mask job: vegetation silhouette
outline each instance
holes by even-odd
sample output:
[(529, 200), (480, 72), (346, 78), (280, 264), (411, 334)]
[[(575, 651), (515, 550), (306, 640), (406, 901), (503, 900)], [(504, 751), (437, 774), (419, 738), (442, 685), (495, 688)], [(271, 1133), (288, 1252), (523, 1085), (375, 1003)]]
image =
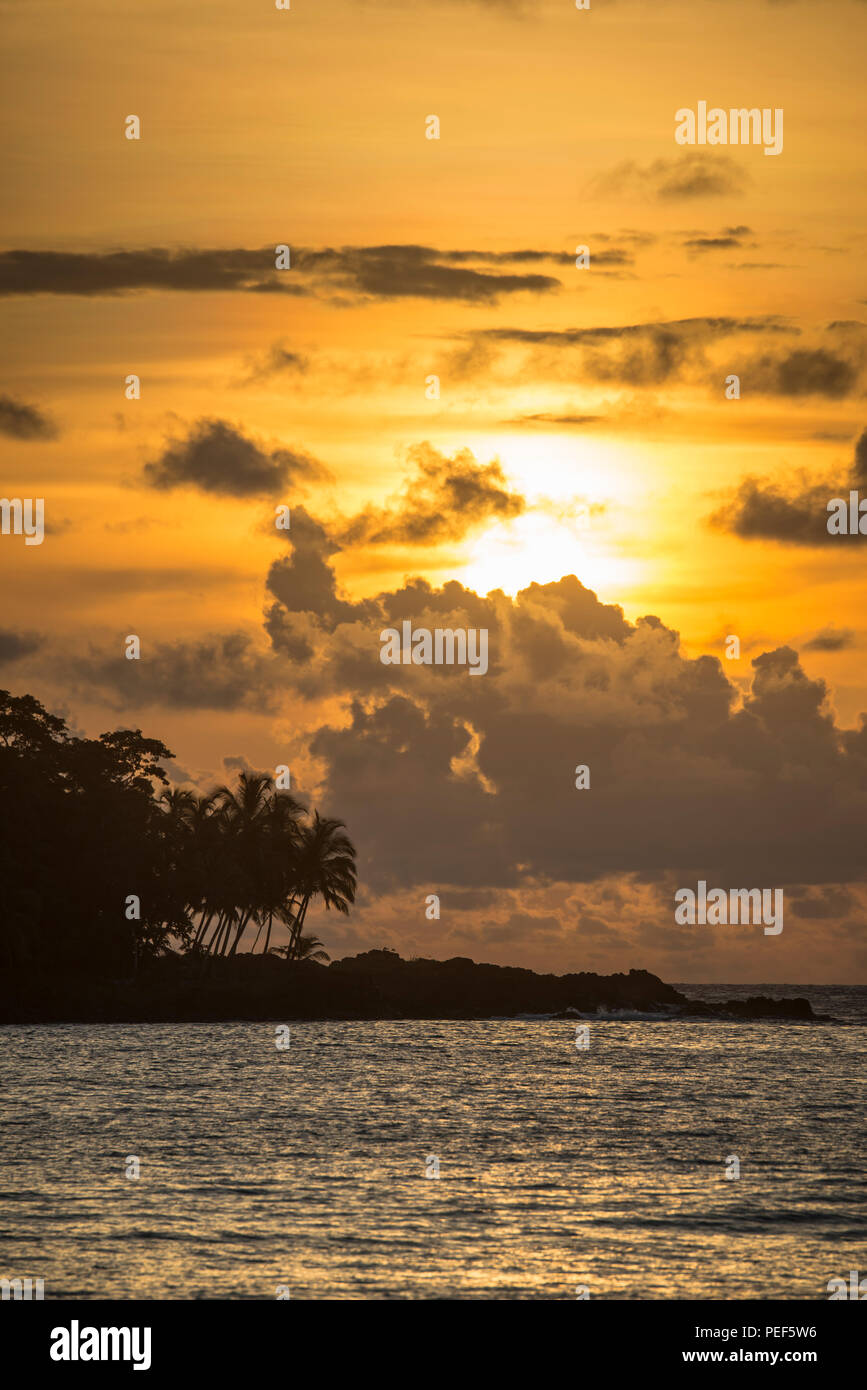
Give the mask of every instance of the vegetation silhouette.
[[(0, 1023), (256, 1019), (484, 1018), (547, 1014), (572, 1020), (600, 1010), (639, 1010), (671, 1017), (814, 1019), (808, 999), (752, 998), (711, 1005), (691, 1000), (650, 973), (539, 975), (525, 968), (476, 963), (466, 958), (404, 960), (392, 949), (370, 950), (330, 963), (319, 939), (302, 931), (314, 899), (347, 915), (356, 891), (356, 854), (341, 821), (312, 814), (265, 776), (242, 771), (236, 782), (205, 795), (170, 787), (162, 764), (173, 755), (163, 743), (136, 730), (119, 730), (90, 740), (72, 735), (63, 719), (48, 713), (33, 696), (0, 691)], [(289, 931), (286, 946), (271, 946), (275, 922)]]
[(356, 853), (341, 821), (311, 813), (267, 776), (242, 771), (235, 786), (221, 786), (206, 796), (187, 789), (171, 789), (161, 763), (174, 755), (160, 740), (144, 737), (140, 730), (121, 730), (90, 739), (73, 736), (62, 718), (48, 713), (35, 697), (0, 691), (0, 963), (41, 974), (80, 969), (107, 976), (135, 974), (144, 960), (177, 952), (207, 961), (236, 956), (248, 933), (256, 931), (251, 950), (273, 957), (271, 938), (275, 921), (289, 929), (289, 943), (280, 950), (287, 960), (323, 960), (322, 943), (302, 934), (310, 904), (317, 898), (343, 915), (348, 913), (356, 892)]

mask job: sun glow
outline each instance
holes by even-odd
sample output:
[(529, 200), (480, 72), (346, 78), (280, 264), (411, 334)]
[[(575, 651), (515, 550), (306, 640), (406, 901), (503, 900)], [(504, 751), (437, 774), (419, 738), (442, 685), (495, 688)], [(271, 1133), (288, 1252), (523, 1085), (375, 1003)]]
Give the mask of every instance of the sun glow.
[(528, 513), (511, 522), (498, 525), (485, 532), (471, 549), (467, 564), (460, 578), (464, 584), (483, 594), (499, 588), (511, 596), (534, 582), (551, 583), (570, 573), (607, 601), (619, 601), (622, 590), (638, 582), (643, 567), (639, 561), (605, 553), (588, 528), (575, 521), (560, 521), (544, 515)]

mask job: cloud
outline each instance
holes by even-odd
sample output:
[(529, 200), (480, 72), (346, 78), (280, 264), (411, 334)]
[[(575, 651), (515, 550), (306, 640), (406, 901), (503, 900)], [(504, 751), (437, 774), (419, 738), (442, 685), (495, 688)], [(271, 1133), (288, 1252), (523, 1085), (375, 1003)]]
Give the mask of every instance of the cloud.
[(835, 887), (828, 889), (810, 890), (800, 887), (791, 894), (796, 915), (807, 920), (821, 920), (845, 917), (858, 907), (855, 897), (847, 886)]
[(509, 489), (499, 460), (481, 465), (469, 449), (461, 450), (449, 458), (425, 442), (407, 451), (415, 470), (397, 496), (385, 508), (367, 507), (336, 533), (341, 545), (379, 545), (393, 543), (416, 546), (458, 539), (490, 519), (513, 519), (526, 509), (526, 499)]
[(537, 425), (551, 425), (581, 427), (604, 422), (606, 417), (598, 415), (564, 414), (547, 413), (535, 413), (507, 420), (502, 423), (514, 427), (521, 427)]
[(524, 346), (537, 351), (554, 349), (562, 351), (580, 350), (582, 354), (582, 377), (601, 383), (615, 383), (636, 388), (659, 386), (707, 370), (704, 352), (719, 341), (735, 336), (784, 335), (798, 334), (799, 330), (781, 317), (765, 315), (752, 318), (711, 317), (703, 316), (688, 319), (561, 329), (529, 329), (509, 327), (481, 330), (471, 336), (484, 342)]
[(206, 493), (239, 498), (279, 494), (289, 487), (329, 480), (331, 476), (327, 469), (306, 453), (283, 448), (267, 449), (225, 421), (214, 419), (201, 419), (191, 426), (185, 439), (169, 442), (158, 459), (145, 465), (144, 478), (150, 486), (162, 490), (180, 487), (194, 487)]
[(855, 444), (853, 461), (848, 476), (841, 481), (809, 482), (802, 473), (794, 479), (794, 486), (786, 489), (784, 485), (754, 478), (745, 478), (721, 507), (706, 519), (713, 528), (727, 531), (746, 539), (762, 539), (795, 546), (853, 545), (866, 540), (861, 534), (835, 535), (828, 532), (828, 502), (835, 498), (848, 499), (849, 490), (867, 489), (867, 429)]
[(0, 295), (59, 294), (88, 296), (121, 294), (133, 291), (152, 290), (183, 292), (208, 292), (234, 290), (254, 290), (274, 280), (274, 287), (291, 294), (305, 293), (304, 289), (291, 280), (292, 270), (277, 271), (275, 267), (275, 247), (258, 250), (229, 249), (217, 250), (174, 250), (159, 248), (129, 251), (93, 252), (67, 252), (10, 250), (0, 254)]
[(751, 230), (746, 224), (724, 228), (721, 233), (714, 236), (696, 234), (684, 240), (682, 244), (687, 250), (701, 253), (721, 249), (729, 249), (742, 247), (746, 244), (744, 238), (751, 234)]
[[(685, 658), (675, 633), (653, 615), (630, 623), (617, 606), (604, 604), (572, 574), (553, 584), (530, 585), (513, 599), (498, 591), (485, 597), (453, 581), (438, 589), (418, 578), (355, 603), (339, 593), (331, 561), (336, 552), (325, 527), (310, 520), (300, 557), (272, 568), (267, 626), (275, 651), (292, 656), (291, 639), (304, 636), (306, 659), (287, 661), (284, 678), (290, 698), (329, 700), (329, 717), (318, 714), (306, 744), (321, 770), (322, 800), (352, 825), (371, 892), (399, 891), (421, 883), (481, 890), (561, 883), (590, 883), (616, 874), (676, 886), (702, 877), (733, 885), (837, 882), (865, 877), (861, 825), (867, 810), (867, 720), (860, 733), (836, 727), (823, 681), (809, 679), (790, 648), (761, 653), (752, 663), (752, 683), (743, 695), (715, 657)], [(476, 679), (457, 666), (382, 665), (380, 631), (406, 620), (416, 627), (486, 628), (489, 648), (489, 673)], [(580, 763), (591, 767), (591, 790), (577, 791), (573, 769)], [(308, 581), (313, 560), (319, 555), (316, 583)], [(823, 836), (815, 836), (816, 815), (822, 818)]]
[(739, 334), (791, 334), (801, 331), (779, 315), (766, 315), (746, 318), (716, 317), (703, 316), (671, 321), (648, 321), (644, 323), (560, 329), (522, 329), (507, 327), (477, 331), (474, 336), (502, 341), (559, 347), (594, 346), (603, 342), (657, 337), (661, 334), (673, 337), (702, 341)]
[(464, 253), (444, 252), (420, 245), (384, 245), (364, 248), (350, 247), (298, 253), (297, 264), (302, 272), (321, 277), (338, 290), (384, 299), (415, 298), (453, 300), (474, 303), (495, 303), (501, 294), (525, 291), (549, 292), (560, 287), (555, 277), (538, 274), (492, 273), (453, 263)]
[(266, 610), (265, 626), (274, 648), (298, 663), (305, 663), (313, 658), (317, 641), (323, 632), (333, 630), (341, 621), (351, 621), (364, 613), (374, 616), (376, 605), (354, 604), (337, 596), (334, 572), (329, 560), (341, 549), (324, 528), (302, 505), (292, 510), (291, 554), (280, 558), (271, 565), (266, 581), (266, 589), (277, 601)]
[(788, 397), (816, 395), (830, 399), (842, 399), (852, 392), (858, 380), (859, 366), (840, 354), (823, 348), (794, 350), (780, 357), (766, 355), (753, 360), (745, 366), (742, 377), (751, 392)]
[(643, 197), (666, 202), (741, 194), (750, 182), (747, 172), (728, 155), (691, 152), (671, 159), (662, 158), (643, 166), (634, 161), (624, 161), (606, 173), (597, 176), (591, 183), (591, 190), (597, 196)]
[(309, 370), (310, 364), (309, 358), (286, 347), (282, 342), (274, 343), (262, 356), (249, 360), (247, 374), (242, 380), (241, 384), (249, 384), (270, 379), (278, 375), (295, 374), (304, 374)]
[(141, 658), (127, 661), (119, 641), (113, 649), (92, 649), (84, 656), (69, 655), (64, 664), (65, 681), (92, 696), (94, 688), (117, 710), (155, 705), (182, 710), (272, 710), (276, 705), (278, 676), (272, 654), (259, 648), (248, 633), (236, 631), (203, 636), (199, 641), (153, 642), (143, 635)]
[(853, 630), (848, 628), (838, 629), (832, 625), (824, 628), (804, 644), (804, 650), (812, 651), (833, 652), (849, 649), (855, 646), (855, 634)]
[[(74, 253), (68, 252), (12, 250), (0, 253), (0, 295), (60, 294), (89, 296), (112, 295), (145, 291), (270, 293), (390, 299), (409, 297), (493, 304), (500, 295), (521, 292), (547, 293), (560, 287), (557, 278), (536, 273), (513, 273), (476, 269), (462, 262), (467, 259), (492, 260), (492, 253), (447, 251), (411, 244), (313, 249), (291, 247), (289, 268), (277, 270), (274, 246), (257, 249), (173, 250), (159, 247), (148, 250)], [(497, 254), (496, 261), (547, 259), (549, 254), (523, 251)]]
[[(483, 346), (512, 345), (535, 351), (534, 364), (539, 372), (550, 364), (551, 351), (582, 353), (581, 377), (596, 382), (646, 389), (680, 380), (719, 386), (720, 371), (738, 370), (744, 392), (788, 398), (817, 397), (836, 400), (852, 395), (860, 383), (867, 360), (867, 329), (857, 321), (838, 321), (810, 331), (814, 342), (783, 345), (780, 339), (802, 337), (805, 330), (780, 315), (761, 315), (752, 317), (702, 316), (677, 320), (561, 328), (530, 328), (507, 326), (476, 330), (465, 335), (465, 341)], [(765, 338), (765, 351), (756, 352), (754, 344)], [(465, 353), (471, 367), (472, 355)]]
[(47, 440), (56, 438), (58, 433), (57, 426), (49, 416), (37, 407), (18, 400), (6, 394), (0, 394), (0, 433), (19, 440), (31, 440), (38, 439)]
[(0, 665), (14, 662), (38, 650), (42, 643), (42, 639), (35, 634), (19, 632), (8, 629), (0, 629)]

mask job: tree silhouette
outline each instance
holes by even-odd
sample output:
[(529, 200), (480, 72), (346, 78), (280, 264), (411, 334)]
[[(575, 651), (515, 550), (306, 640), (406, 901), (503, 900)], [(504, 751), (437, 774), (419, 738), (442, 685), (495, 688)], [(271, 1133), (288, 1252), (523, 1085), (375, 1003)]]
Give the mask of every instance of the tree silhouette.
[(263, 940), (262, 955), (270, 953), (274, 921), (289, 928), (288, 959), (320, 958), (321, 942), (309, 947), (301, 932), (311, 901), (320, 896), (326, 907), (347, 913), (356, 893), (355, 851), (341, 821), (309, 815), (301, 803), (260, 774), (241, 772), (234, 786), (222, 786), (207, 795), (170, 787), (162, 763), (174, 756), (163, 743), (128, 728), (87, 740), (71, 736), (63, 719), (48, 713), (34, 697), (0, 691), (0, 964), (43, 974), (80, 970), (110, 976), (133, 974), (142, 961), (165, 953), (234, 958), (252, 923), (258, 927), (252, 950)]

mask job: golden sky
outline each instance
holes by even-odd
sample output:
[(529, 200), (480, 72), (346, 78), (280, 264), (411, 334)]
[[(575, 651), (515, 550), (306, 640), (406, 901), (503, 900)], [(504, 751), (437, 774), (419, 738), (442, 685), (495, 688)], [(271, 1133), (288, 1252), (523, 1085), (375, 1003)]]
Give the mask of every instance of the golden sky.
[[(867, 480), (865, 377), (864, 2), (702, 0), (480, 3), (293, 0), (288, 12), (264, 0), (0, 1), (6, 74), (0, 101), (6, 144), (0, 284), (0, 454), (4, 497), (45, 497), (47, 536), (39, 548), (0, 536), (0, 685), (34, 693), (88, 734), (129, 723), (165, 740), (178, 756), (172, 775), (204, 787), (225, 776), (225, 756), (267, 769), (289, 760), (299, 786), (345, 820), (359, 847), (363, 897), (349, 922), (315, 924), (337, 955), (369, 944), (560, 970), (647, 967), (671, 979), (835, 981), (866, 976), (856, 834), (867, 796), (864, 568), (859, 540), (824, 536), (824, 502)], [(481, 681), (398, 672), (388, 687), (377, 654), (384, 613), (425, 621), (425, 610), (491, 622), (492, 671)], [(689, 933), (673, 926), (672, 889), (700, 876), (727, 886), (785, 886), (792, 906), (783, 935)], [(783, 109), (784, 150), (678, 146), (674, 112), (698, 105)], [(553, 588), (568, 574), (597, 594), (598, 605)], [(570, 771), (597, 758), (591, 792), (575, 791)], [(142, 636), (141, 668), (122, 661), (126, 634)], [(453, 580), (492, 602), (436, 597)], [(289, 538), (272, 526), (277, 503), (293, 508)], [(424, 920), (425, 893), (442, 894), (442, 920)], [(277, 245), (291, 247), (291, 269), (275, 271)], [(141, 400), (125, 399), (127, 375), (141, 377)], [(128, 115), (140, 117), (141, 139), (124, 138)], [(728, 375), (740, 376), (741, 399), (725, 398)], [(740, 636), (740, 659), (725, 658), (727, 635)]]

